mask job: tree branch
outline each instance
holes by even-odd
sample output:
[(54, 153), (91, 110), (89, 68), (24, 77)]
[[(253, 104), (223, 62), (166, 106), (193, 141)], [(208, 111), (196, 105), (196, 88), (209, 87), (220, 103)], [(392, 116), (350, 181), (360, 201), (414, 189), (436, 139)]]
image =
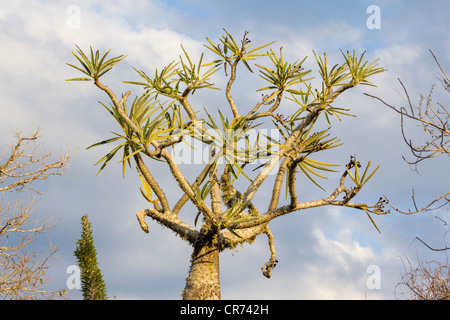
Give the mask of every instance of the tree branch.
[(158, 198), (164, 212), (170, 212), (170, 207), (167, 198), (159, 185), (150, 172), (148, 168), (143, 161), (142, 158), (139, 153), (137, 153), (133, 156), (137, 165), (139, 170), (151, 188)]
[[(401, 80), (398, 79), (407, 97), (410, 113), (407, 112), (405, 107), (397, 108), (387, 103), (383, 100), (375, 96), (365, 93), (364, 94), (381, 102), (386, 106), (393, 110), (401, 116), (401, 130), (404, 141), (408, 146), (416, 159), (416, 161), (409, 162), (404, 158), (409, 164), (416, 164), (423, 160), (438, 156), (441, 154), (450, 154), (449, 146), (445, 146), (449, 143), (450, 130), (448, 126), (448, 119), (443, 119), (439, 116), (441, 114), (448, 118), (450, 114), (441, 104), (439, 104), (442, 109), (437, 111), (430, 105), (431, 98), (428, 97), (425, 111), (421, 109), (421, 106), (417, 107), (419, 114), (415, 114), (414, 109), (406, 89)], [(404, 126), (404, 117), (408, 118), (414, 121), (421, 123), (424, 129), (430, 136), (430, 140), (421, 147), (414, 147), (411, 140), (406, 137)], [(433, 131), (436, 130), (437, 134)]]
[(421, 239), (417, 237), (416, 238), (416, 239), (423, 243), (426, 247), (433, 251), (443, 251), (450, 250), (450, 247), (446, 247), (438, 249), (433, 248), (431, 247), (427, 244)]
[[(138, 153), (133, 156), (140, 171), (150, 186), (157, 196), (165, 212), (169, 212), (170, 208), (166, 196), (153, 176), (145, 165), (139, 153)], [(131, 93), (131, 91), (127, 91), (126, 93), (120, 101), (118, 101), (116, 95), (111, 91), (109, 87), (100, 82), (99, 79), (95, 79), (95, 85), (107, 93), (116, 108), (116, 109), (121, 117), (132, 130), (136, 133), (140, 133), (140, 128), (130, 119), (126, 113), (123, 108), (123, 104), (127, 99)]]
[(199, 203), (199, 202), (195, 200), (195, 196), (190, 186), (185, 177), (181, 171), (178, 165), (174, 160), (170, 153), (166, 149), (162, 149), (161, 156), (165, 159), (168, 164), (172, 174), (178, 183), (183, 192), (188, 195), (188, 196), (197, 207), (213, 224), (217, 223), (217, 218), (209, 207), (203, 202)]
[(150, 217), (157, 222), (173, 231), (183, 239), (187, 241), (192, 244), (194, 244), (199, 234), (199, 232), (178, 218), (178, 216), (170, 212), (168, 214), (160, 212), (154, 209), (150, 208), (151, 209), (140, 210), (136, 215), (142, 229), (148, 234), (148, 226), (144, 220), (145, 215)]
[(288, 165), (290, 161), (290, 157), (285, 157), (281, 164), (276, 177), (273, 188), (271, 202), (270, 202), (268, 210), (273, 210), (277, 207), (279, 200), (284, 179), (287, 168)]
[[(220, 154), (215, 154), (214, 158), (210, 159), (208, 163), (200, 174), (196, 179), (192, 185), (194, 189), (201, 185), (201, 184), (207, 176), (210, 171), (217, 160), (220, 156)], [(178, 214), (178, 213), (184, 205), (189, 199), (189, 197), (185, 192), (183, 195), (178, 202), (177, 202), (172, 211), (174, 214)]]
[[(413, 188), (412, 195), (412, 199), (415, 210), (416, 211), (411, 211), (409, 210), (408, 212), (401, 210), (393, 205), (385, 195), (385, 197), (390, 207), (396, 211), (403, 214), (414, 214), (416, 213), (429, 211), (438, 209), (446, 205), (450, 202), (450, 198), (445, 198), (450, 195), (450, 191), (436, 198), (425, 206), (419, 209), (416, 203), (415, 198), (414, 190)], [(444, 203), (436, 207), (431, 208), (435, 203), (441, 200), (442, 199), (446, 200), (445, 201)]]
[(256, 192), (268, 176), (273, 169), (278, 163), (281, 159), (292, 146), (300, 134), (319, 116), (320, 110), (318, 109), (313, 109), (305, 118), (293, 131), (291, 135), (285, 141), (283, 150), (274, 155), (265, 165), (257, 176), (250, 185), (247, 190), (244, 194), (244, 208), (248, 207), (248, 204), (253, 198)]
[[(263, 100), (255, 106), (255, 108), (250, 111), (246, 116), (249, 122), (250, 121), (255, 120), (255, 119), (264, 117), (268, 117), (270, 116), (274, 118), (279, 122), (283, 122), (280, 116), (276, 114), (272, 113), (280, 106), (282, 100), (283, 92), (284, 91), (280, 91), (277, 95), (274, 104), (268, 109), (270, 110), (259, 112), (260, 113), (255, 113), (259, 108), (262, 105), (264, 105), (268, 103), (264, 100), (267, 98), (263, 96)], [(267, 102), (270, 103), (271, 101)]]
[[(361, 203), (350, 203), (349, 201), (359, 192), (360, 188), (353, 188), (349, 191), (344, 185), (347, 174), (347, 170), (345, 170), (341, 177), (339, 186), (331, 193), (329, 197), (317, 200), (297, 203), (291, 200), (291, 203), (268, 211), (260, 216), (256, 219), (250, 221), (233, 224), (230, 227), (235, 230), (240, 229), (251, 228), (260, 225), (265, 225), (275, 218), (279, 216), (287, 214), (296, 211), (317, 207), (328, 205), (341, 206), (349, 207), (362, 210), (366, 210), (370, 208), (367, 204)], [(335, 200), (341, 193), (345, 193), (345, 196), (343, 200)], [(377, 214), (384, 214), (380, 211), (373, 211)]]
[(123, 104), (128, 98), (131, 93), (131, 91), (127, 91), (120, 101), (118, 101), (116, 96), (111, 90), (111, 89), (99, 81), (99, 79), (95, 79), (94, 84), (102, 90), (106, 92), (110, 98), (117, 110), (119, 114), (126, 123), (131, 129), (137, 133), (140, 132), (140, 128), (130, 119), (123, 109)]
[[(38, 137), (38, 130), (29, 137), (22, 137), (19, 132), (16, 134), (17, 138), (17, 142), (12, 148), (11, 153), (6, 161), (3, 165), (0, 165), (0, 185), (4, 183), (7, 185), (0, 187), (0, 192), (11, 190), (15, 190), (20, 191), (23, 187), (31, 190), (38, 194), (38, 191), (30, 187), (30, 185), (33, 181), (40, 180), (47, 180), (49, 176), (58, 175), (63, 175), (69, 160), (72, 156), (71, 154), (61, 155), (57, 161), (50, 163), (46, 162), (46, 159), (52, 154), (46, 153), (37, 157), (37, 152), (41, 145), (36, 145), (34, 142)], [(33, 141), (33, 147), (24, 146), (23, 141)], [(30, 154), (25, 153), (29, 147), (31, 150)]]
[(238, 118), (239, 114), (236, 106), (234, 100), (231, 95), (231, 89), (234, 82), (236, 78), (236, 72), (237, 66), (241, 58), (237, 58), (234, 62), (235, 63), (231, 63), (231, 61), (227, 60), (231, 67), (231, 75), (226, 88), (226, 97), (229, 103), (234, 116), (234, 118)]
[[(219, 180), (217, 174), (217, 169), (213, 171), (210, 171), (210, 178), (212, 182), (213, 180), (213, 185), (210, 191), (211, 202), (211, 206), (215, 217), (220, 217), (220, 216), (222, 212), (222, 200), (220, 191), (220, 187)], [(210, 152), (210, 159), (214, 159), (215, 157), (215, 152), (213, 147)]]
[(228, 248), (235, 248), (237, 245), (247, 243), (253, 243), (257, 236), (265, 232), (267, 224), (261, 224), (246, 228), (238, 230), (234, 230), (237, 236), (229, 231), (224, 231), (219, 234), (219, 243), (221, 250)]
[(183, 95), (184, 96), (178, 97), (178, 99), (181, 103), (187, 113), (189, 117), (191, 122), (193, 123), (198, 120), (197, 119), (195, 113), (192, 108), (188, 100), (187, 101), (187, 96)]
[(271, 272), (278, 262), (275, 257), (275, 250), (273, 238), (273, 234), (270, 231), (268, 225), (265, 231), (265, 232), (268, 238), (268, 243), (271, 255), (269, 261), (265, 263), (263, 267), (261, 269), (264, 276), (268, 278), (271, 278)]

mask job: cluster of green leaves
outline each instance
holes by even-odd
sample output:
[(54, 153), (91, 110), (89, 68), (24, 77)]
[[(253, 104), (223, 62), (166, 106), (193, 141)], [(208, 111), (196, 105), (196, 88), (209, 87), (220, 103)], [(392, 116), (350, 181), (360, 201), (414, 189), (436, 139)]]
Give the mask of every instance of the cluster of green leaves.
[(335, 107), (331, 104), (337, 95), (336, 91), (341, 90), (345, 90), (358, 84), (375, 86), (367, 79), (374, 75), (386, 71), (382, 68), (377, 66), (378, 59), (369, 64), (367, 60), (364, 60), (364, 52), (358, 58), (354, 50), (352, 55), (347, 50), (346, 54), (340, 50), (346, 62), (340, 64), (336, 64), (329, 68), (326, 52), (320, 57), (313, 51), (318, 67), (318, 72), (322, 80), (321, 88), (313, 90), (311, 84), (304, 81), (298, 81), (306, 88), (303, 90), (291, 90), (289, 99), (299, 105), (300, 107), (294, 115), (297, 116), (305, 111), (315, 107), (320, 107), (324, 112), (327, 122), (331, 125), (330, 116), (335, 116), (340, 120), (340, 115), (353, 116), (348, 109)]
[[(369, 161), (362, 175), (360, 174), (360, 170), (361, 164), (356, 160), (356, 156), (352, 156), (350, 161), (346, 168), (346, 172), (347, 174), (355, 184), (355, 187), (349, 192), (351, 193), (355, 191), (359, 191), (372, 177), (379, 168), (379, 164), (369, 175), (369, 169), (372, 163)], [(375, 206), (371, 207), (365, 207), (364, 210), (372, 223), (379, 233), (380, 231), (379, 229), (372, 218), (369, 214), (369, 212), (375, 213), (378, 207), (379, 208), (378, 202)], [(354, 169), (353, 173), (349, 170), (353, 168)]]
[[(326, 53), (321, 57), (314, 53), (322, 83), (321, 90), (313, 89), (310, 82), (311, 78), (305, 78), (312, 70), (305, 70), (302, 66), (306, 58), (292, 63), (285, 61), (281, 47), (279, 56), (271, 50), (265, 53), (256, 52), (273, 43), (266, 44), (249, 51), (251, 44), (245, 37), (239, 45), (225, 29), (225, 33), (220, 40), (221, 44), (216, 45), (208, 38), (209, 45), (205, 46), (221, 58), (209, 63), (218, 66), (222, 66), (226, 69), (227, 65), (231, 66), (234, 62), (242, 60), (247, 68), (253, 71), (247, 62), (261, 56), (268, 56), (274, 67), (272, 68), (256, 64), (260, 71), (260, 77), (270, 84), (257, 91), (270, 90), (270, 94), (266, 97), (265, 101), (269, 101), (279, 94), (285, 92), (290, 93), (288, 98), (300, 107), (285, 121), (273, 122), (280, 132), (283, 139), (277, 140), (267, 137), (270, 141), (269, 145), (275, 148), (286, 148), (283, 144), (291, 134), (298, 123), (303, 120), (305, 111), (310, 111), (314, 108), (321, 108), (327, 121), (331, 126), (330, 116), (335, 116), (340, 120), (342, 115), (353, 116), (348, 109), (332, 106), (337, 90), (345, 90), (358, 84), (373, 85), (368, 78), (385, 70), (377, 66), (378, 59), (370, 63), (364, 59), (364, 52), (358, 57), (354, 50), (353, 53), (341, 51), (345, 61), (341, 64), (335, 64), (330, 69)], [(297, 169), (316, 185), (322, 188), (312, 176), (326, 178), (317, 171), (330, 171), (334, 164), (321, 162), (308, 158), (312, 153), (327, 150), (338, 146), (338, 138), (329, 138), (328, 129), (311, 135), (312, 124), (298, 138), (293, 147), (302, 150), (301, 161), (296, 161)], [(287, 177), (291, 174), (296, 172), (288, 172)]]
[(329, 70), (326, 53), (323, 54), (323, 58), (319, 56), (314, 52), (313, 52), (318, 65), (318, 70), (322, 80), (322, 93), (320, 96), (322, 103), (329, 103), (330, 99), (334, 98), (332, 90), (333, 87), (338, 87), (342, 86), (346, 87), (350, 86), (354, 86), (358, 84), (373, 86), (375, 86), (367, 79), (374, 75), (386, 71), (382, 68), (377, 66), (378, 59), (369, 64), (367, 60), (364, 60), (365, 51), (363, 52), (359, 58), (356, 56), (355, 49), (352, 54), (348, 50), (345, 55), (341, 49), (341, 53), (346, 61), (340, 65), (336, 64)]
[[(101, 141), (90, 146), (87, 149), (121, 140), (123, 141), (114, 148), (97, 162), (95, 166), (103, 162), (97, 174), (102, 171), (119, 150), (123, 150), (122, 160), (121, 158), (123, 175), (125, 177), (125, 172), (126, 162), (130, 165), (130, 158), (140, 152), (147, 153), (147, 148), (153, 141), (160, 142), (164, 142), (179, 136), (183, 120), (180, 113), (179, 107), (174, 104), (164, 107), (157, 101), (153, 101), (149, 95), (134, 98), (129, 114), (126, 102), (123, 105), (123, 109), (139, 131), (136, 131), (127, 124), (114, 106), (109, 107), (102, 103), (101, 104), (114, 118), (123, 130), (123, 134), (112, 132), (116, 137)], [(158, 160), (155, 156), (151, 156), (153, 159)], [(172, 116), (169, 112), (172, 111)]]
[(260, 65), (256, 65), (260, 68), (260, 77), (272, 85), (256, 90), (258, 91), (269, 90), (274, 90), (266, 100), (270, 100), (280, 93), (285, 91), (291, 94), (302, 94), (301, 90), (290, 88), (291, 87), (312, 79), (303, 79), (304, 76), (311, 72), (311, 70), (305, 70), (302, 66), (307, 57), (305, 57), (301, 62), (289, 63), (284, 60), (282, 49), (280, 47), (280, 58), (271, 50), (267, 54), (275, 68), (271, 69)]
[[(229, 168), (236, 179), (240, 173), (246, 178), (251, 181), (243, 169), (246, 164), (253, 163), (255, 160), (267, 158), (270, 154), (270, 146), (260, 143), (261, 134), (257, 131), (254, 142), (250, 143), (249, 131), (253, 130), (259, 125), (249, 125), (243, 115), (230, 121), (218, 110), (221, 122), (221, 127), (219, 127), (213, 117), (205, 110), (208, 118), (206, 125), (212, 129), (214, 134), (210, 134), (209, 141), (213, 142), (215, 148), (219, 150), (221, 156)], [(204, 135), (200, 138), (204, 139)], [(243, 141), (246, 143), (239, 143)]]
[[(323, 190), (325, 190), (322, 187), (313, 176), (325, 179), (326, 177), (319, 173), (317, 170), (330, 172), (336, 171), (329, 168), (336, 166), (336, 164), (327, 163), (309, 158), (311, 154), (334, 148), (340, 145), (339, 142), (340, 140), (336, 138), (330, 138), (330, 134), (328, 132), (330, 128), (311, 134), (313, 125), (310, 125), (307, 130), (301, 133), (295, 142), (294, 147), (289, 149), (291, 159), (290, 163), (294, 162), (296, 167), (292, 168), (289, 164), (287, 167), (286, 184), (286, 198), (289, 190), (289, 186), (288, 182), (291, 176), (300, 170), (310, 181)], [(274, 122), (284, 140), (291, 134), (292, 126), (281, 126), (277, 123)], [(282, 145), (277, 145), (282, 148), (287, 148)]]
[[(246, 165), (253, 162), (257, 159), (261, 159), (269, 157), (270, 153), (270, 146), (266, 149), (266, 145), (259, 142), (260, 136), (258, 132), (252, 145), (250, 141), (248, 132), (257, 126), (248, 125), (244, 116), (241, 116), (230, 121), (218, 110), (221, 122), (219, 126), (211, 115), (205, 109), (208, 119), (205, 123), (212, 131), (198, 130), (198, 133), (192, 136), (210, 145), (210, 148), (214, 148), (215, 159), (211, 172), (217, 172), (217, 167), (222, 158), (235, 180), (241, 174), (250, 181), (252, 180), (243, 169)], [(223, 227), (229, 229), (234, 235), (239, 236), (228, 226), (231, 224), (246, 221), (250, 221), (253, 217), (242, 213), (242, 203), (235, 203), (232, 207), (228, 209), (225, 219), (220, 221), (218, 227)], [(191, 184), (191, 189), (194, 195), (195, 200), (199, 203), (204, 202), (208, 196), (215, 182), (212, 177), (203, 184), (195, 188)], [(200, 212), (198, 212), (194, 222), (197, 223)], [(241, 217), (236, 219), (237, 214)], [(242, 141), (246, 143), (238, 143)]]
[[(202, 67), (206, 66), (202, 63), (204, 54), (202, 54), (197, 65), (193, 63), (187, 52), (182, 48), (185, 58), (181, 56), (179, 58), (179, 62), (173, 61), (163, 68), (159, 73), (157, 68), (153, 78), (147, 75), (144, 71), (135, 69), (135, 70), (146, 82), (132, 81), (123, 81), (127, 83), (143, 86), (147, 93), (152, 92), (156, 93), (155, 99), (159, 94), (161, 94), (174, 99), (179, 99), (184, 95), (190, 93), (194, 94), (196, 90), (204, 88), (216, 89), (210, 81), (211, 76), (217, 71), (217, 68), (213, 67), (202, 73)], [(180, 84), (184, 84), (184, 88), (180, 88)], [(187, 63), (183, 60), (186, 59)]]
[(66, 64), (78, 70), (84, 74), (88, 76), (88, 78), (75, 78), (65, 80), (67, 81), (90, 81), (98, 79), (112, 69), (115, 65), (126, 57), (125, 55), (121, 55), (110, 59), (105, 61), (106, 56), (108, 55), (111, 50), (108, 50), (101, 58), (98, 50), (94, 53), (92, 47), (90, 47), (90, 58), (77, 46), (76, 46), (78, 54), (72, 52), (72, 53), (80, 63), (84, 69), (68, 63)]
[(233, 66), (231, 65), (235, 64), (239, 62), (243, 62), (246, 67), (249, 71), (253, 73), (251, 68), (248, 63), (248, 61), (253, 60), (258, 57), (265, 56), (267, 53), (256, 53), (266, 47), (274, 43), (275, 42), (268, 43), (253, 49), (249, 50), (252, 45), (249, 39), (245, 35), (239, 46), (236, 40), (224, 29), (225, 34), (221, 37), (220, 41), (223, 46), (223, 50), (219, 44), (215, 44), (208, 38), (206, 38), (210, 45), (206, 45), (204, 46), (214, 53), (219, 56), (219, 58), (205, 65), (214, 65), (215, 69), (223, 65), (224, 69), (226, 75), (228, 75), (227, 68), (228, 65)]
[(243, 206), (242, 202), (237, 201), (229, 208), (225, 217), (225, 220), (221, 221), (220, 221), (218, 226), (219, 228), (224, 227), (228, 230), (234, 235), (240, 238), (242, 238), (234, 229), (233, 231), (232, 225), (237, 223), (248, 222), (257, 219), (257, 217), (251, 214), (246, 214), (248, 213), (243, 212)]
[(341, 52), (344, 57), (346, 61), (346, 66), (347, 66), (352, 79), (352, 82), (354, 85), (359, 84), (373, 86), (375, 85), (369, 81), (368, 78), (374, 75), (385, 71), (385, 69), (377, 66), (377, 62), (379, 59), (374, 60), (370, 65), (367, 60), (363, 60), (365, 53), (364, 51), (358, 59), (354, 49), (352, 55), (348, 50), (345, 55), (341, 49)]
[[(311, 84), (304, 78), (311, 70), (304, 71), (301, 67), (306, 58), (299, 63), (288, 63), (284, 61), (281, 49), (279, 59), (272, 52), (268, 55), (276, 66), (275, 71), (261, 66), (261, 77), (273, 85), (259, 90), (265, 90), (269, 89), (274, 91), (270, 97), (273, 97), (280, 92), (285, 91), (291, 95), (287, 98), (295, 103), (300, 107), (288, 119), (282, 122), (274, 122), (284, 140), (291, 135), (298, 122), (303, 120), (305, 112), (318, 108), (323, 112), (327, 121), (331, 126), (330, 116), (334, 116), (341, 120), (340, 115), (353, 116), (348, 109), (333, 106), (332, 103), (337, 95), (335, 91), (342, 91), (359, 84), (374, 85), (366, 79), (371, 76), (385, 70), (378, 67), (375, 61), (369, 64), (368, 61), (364, 61), (364, 53), (358, 58), (354, 52), (345, 54), (341, 51), (345, 59), (344, 63), (336, 64), (329, 68), (327, 56), (324, 52), (323, 57), (314, 54), (318, 67), (319, 74), (322, 79), (321, 90), (313, 89)], [(296, 154), (297, 161), (296, 172), (298, 168), (308, 179), (321, 188), (322, 188), (312, 176), (326, 178), (316, 170), (334, 171), (328, 168), (336, 165), (320, 162), (307, 158), (312, 153), (337, 147), (339, 140), (335, 138), (329, 138), (328, 129), (317, 133), (312, 134), (311, 130), (315, 124), (315, 120), (297, 139), (294, 145), (294, 149), (302, 150), (302, 155)], [(284, 147), (281, 141), (272, 141), (273, 145), (282, 148)], [(304, 89), (286, 89), (292, 85), (304, 87)], [(295, 173), (288, 170), (286, 178), (286, 186), (290, 175)], [(288, 193), (288, 187), (286, 187), (286, 194)]]
[(318, 64), (318, 71), (323, 81), (323, 88), (329, 90), (333, 87), (346, 84), (347, 81), (350, 75), (347, 71), (347, 66), (345, 63), (340, 65), (336, 64), (329, 70), (328, 64), (328, 60), (325, 52), (323, 55), (323, 58), (319, 56), (313, 51), (316, 60)]
[[(346, 168), (347, 173), (355, 184), (357, 188), (361, 188), (364, 186), (380, 167), (379, 165), (368, 175), (367, 175), (371, 164), (370, 160), (362, 175), (361, 176), (359, 168), (361, 167), (360, 162), (356, 161), (356, 157), (357, 156), (353, 157), (349, 165), (347, 165), (347, 170)], [(354, 173), (352, 174), (350, 170), (350, 168), (354, 168)]]
[[(233, 234), (238, 237), (241, 237), (233, 229), (230, 225), (237, 223), (250, 221), (257, 218), (252, 214), (248, 214), (243, 211), (243, 203), (239, 201), (235, 201), (232, 205), (227, 211), (224, 218), (219, 220), (216, 226), (220, 229), (225, 228), (229, 230)], [(215, 183), (214, 179), (209, 179), (204, 183), (195, 188), (191, 185), (190, 186), (193, 193), (195, 201), (200, 204), (204, 202), (207, 198), (211, 190)], [(194, 220), (194, 225), (197, 225), (198, 220), (202, 213), (199, 210)]]

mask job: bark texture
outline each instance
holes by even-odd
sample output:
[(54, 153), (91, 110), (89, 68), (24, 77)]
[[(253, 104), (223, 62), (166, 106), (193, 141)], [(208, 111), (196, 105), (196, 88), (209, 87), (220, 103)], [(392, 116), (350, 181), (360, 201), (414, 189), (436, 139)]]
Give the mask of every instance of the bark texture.
[(186, 280), (186, 286), (182, 293), (183, 300), (221, 300), (220, 285), (219, 252), (220, 252), (216, 241), (205, 241), (204, 237), (199, 237), (200, 239), (195, 244), (191, 259), (191, 264), (189, 274)]

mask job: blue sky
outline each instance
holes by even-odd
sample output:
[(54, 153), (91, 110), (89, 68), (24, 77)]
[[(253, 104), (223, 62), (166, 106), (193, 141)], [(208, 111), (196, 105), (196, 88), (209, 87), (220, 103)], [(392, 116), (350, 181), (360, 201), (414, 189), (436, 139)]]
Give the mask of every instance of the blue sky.
[[(378, 86), (358, 88), (339, 98), (339, 103), (358, 116), (335, 123), (331, 133), (343, 140), (344, 145), (324, 157), (342, 165), (348, 161), (349, 155), (357, 153), (360, 160), (382, 165), (380, 169), (356, 200), (373, 203), (384, 193), (402, 208), (409, 208), (412, 187), (421, 204), (447, 191), (450, 180), (448, 158), (436, 159), (420, 165), (419, 176), (400, 157), (410, 156), (401, 136), (398, 116), (378, 102), (364, 96), (364, 92), (372, 93), (396, 105), (405, 105), (406, 101), (397, 79), (402, 79), (414, 103), (418, 102), (420, 93), (426, 95), (436, 79), (438, 70), (428, 50), (432, 49), (446, 70), (450, 64), (450, 43), (447, 27), (450, 5), (447, 1), (218, 1), (1, 1), (0, 16), (0, 94), (2, 98), (0, 124), (1, 146), (13, 142), (10, 130), (18, 128), (27, 133), (32, 126), (40, 127), (45, 148), (57, 155), (60, 150), (78, 150), (71, 163), (70, 176), (54, 178), (37, 186), (45, 193), (35, 209), (35, 215), (60, 219), (58, 225), (41, 238), (59, 246), (59, 259), (49, 272), (52, 288), (66, 288), (67, 267), (75, 263), (73, 251), (80, 232), (80, 217), (87, 212), (93, 225), (95, 242), (110, 297), (121, 299), (179, 299), (189, 267), (191, 248), (168, 231), (149, 221), (150, 234), (142, 233), (134, 214), (147, 206), (139, 191), (139, 179), (130, 171), (124, 180), (118, 166), (112, 165), (96, 177), (98, 168), (92, 166), (107, 149), (84, 149), (88, 146), (110, 136), (110, 131), (115, 130), (114, 122), (97, 102), (107, 102), (105, 94), (88, 83), (71, 83), (63, 80), (78, 75), (64, 63), (75, 61), (71, 53), (77, 44), (86, 50), (90, 45), (104, 51), (112, 48), (112, 55), (127, 54), (127, 58), (104, 78), (104, 82), (119, 93), (132, 88), (134, 96), (140, 94), (137, 88), (124, 85), (120, 81), (138, 79), (131, 66), (150, 72), (177, 58), (181, 52), (180, 43), (197, 59), (204, 48), (206, 36), (216, 42), (225, 28), (239, 39), (246, 30), (255, 45), (277, 40), (272, 49), (283, 47), (286, 57), (295, 60), (309, 56), (306, 63), (317, 77), (312, 50), (326, 53), (332, 63), (342, 63), (339, 49), (365, 51), (369, 60), (380, 58), (380, 65), (389, 70), (371, 79)], [(445, 210), (412, 216), (394, 214), (374, 218), (382, 234), (376, 231), (363, 212), (334, 207), (316, 209), (290, 214), (271, 223), (279, 262), (270, 280), (262, 276), (260, 268), (270, 258), (265, 237), (259, 237), (253, 245), (222, 254), (221, 267), (222, 296), (226, 299), (361, 299), (393, 299), (395, 286), (403, 269), (401, 256), (415, 257), (418, 252), (426, 259), (440, 258), (413, 239), (418, 236), (437, 246), (442, 245), (442, 223), (435, 216), (448, 220), (450, 214)], [(234, 90), (237, 101), (253, 104), (260, 94), (249, 90), (258, 76), (242, 72), (242, 82)], [(381, 273), (381, 289), (369, 289), (366, 284), (369, 265), (379, 265)], [(370, 15), (366, 11), (371, 4), (380, 7), (381, 29), (368, 29), (366, 23)], [(307, 182), (302, 193), (305, 198), (319, 198), (328, 195)], [(218, 108), (215, 96), (201, 95), (197, 103)], [(67, 10), (71, 5), (79, 9), (79, 26), (68, 25), (73, 13)], [(324, 184), (329, 192), (336, 186), (338, 175), (330, 175)], [(448, 98), (436, 89), (436, 97), (445, 104)], [(411, 126), (411, 135), (420, 140), (424, 137)], [(81, 298), (80, 293), (74, 290), (73, 299)], [(262, 202), (267, 195), (262, 193), (259, 198)], [(289, 106), (279, 109), (289, 113)], [(217, 77), (218, 85), (225, 79)]]

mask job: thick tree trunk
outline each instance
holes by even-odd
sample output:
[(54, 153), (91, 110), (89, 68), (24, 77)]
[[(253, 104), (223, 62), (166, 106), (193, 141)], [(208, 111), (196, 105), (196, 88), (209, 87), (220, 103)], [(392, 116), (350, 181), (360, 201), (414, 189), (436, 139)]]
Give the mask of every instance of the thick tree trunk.
[(198, 240), (195, 245), (191, 260), (191, 264), (189, 274), (186, 280), (186, 286), (182, 293), (182, 298), (185, 300), (221, 300), (220, 287), (219, 253), (219, 250), (215, 241), (211, 241), (205, 242), (201, 240)]

